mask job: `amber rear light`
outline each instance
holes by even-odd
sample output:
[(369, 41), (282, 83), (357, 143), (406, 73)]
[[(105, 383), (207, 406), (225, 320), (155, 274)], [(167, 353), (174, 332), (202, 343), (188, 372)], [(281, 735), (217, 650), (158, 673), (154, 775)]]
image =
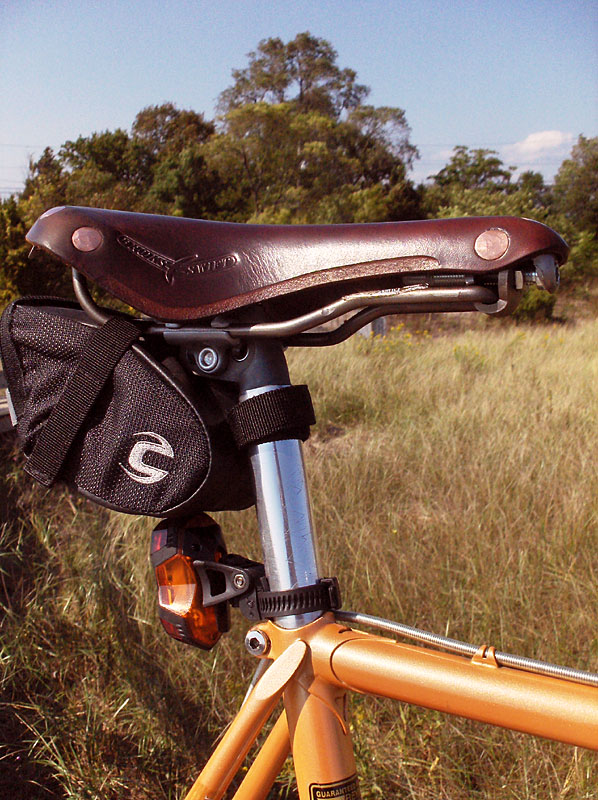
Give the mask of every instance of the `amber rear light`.
[(181, 616), (187, 614), (191, 608), (198, 589), (196, 577), (189, 558), (183, 556), (175, 555), (156, 568), (156, 577), (158, 585), (158, 600), (160, 607), (168, 609)]
[(158, 588), (158, 614), (166, 632), (175, 639), (206, 649), (211, 649), (219, 639), (222, 632), (228, 630), (228, 609), (226, 603), (204, 607), (202, 589), (192, 562), (197, 559), (218, 561), (225, 551), (219, 527), (208, 515), (202, 515), (184, 523), (166, 520), (159, 524), (153, 532), (150, 550)]
[[(217, 642), (220, 636), (216, 607), (204, 608), (202, 601), (202, 592), (197, 580), (190, 558), (177, 554), (158, 566), (155, 571), (158, 588), (158, 601), (160, 608), (170, 612), (178, 617), (185, 623), (186, 633), (185, 638), (191, 638), (194, 644), (209, 649)], [(172, 635), (171, 628), (166, 630)]]

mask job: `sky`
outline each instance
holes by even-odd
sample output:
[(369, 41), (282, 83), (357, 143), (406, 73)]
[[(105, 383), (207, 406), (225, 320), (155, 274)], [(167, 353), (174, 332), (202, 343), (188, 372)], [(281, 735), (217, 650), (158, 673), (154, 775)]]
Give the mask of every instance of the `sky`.
[(262, 39), (277, 36), (288, 42), (303, 30), (328, 40), (338, 52), (338, 66), (355, 69), (360, 82), (372, 88), (369, 103), (403, 108), (412, 131), (411, 140), (421, 152), (411, 176), (417, 183), (445, 166), (456, 144), (497, 150), (507, 165), (540, 171), (550, 181), (581, 133), (589, 137), (598, 135), (598, 0), (469, 1), (403, 0), (155, 0), (0, 0), (0, 195), (4, 197), (22, 187), (30, 157), (36, 158), (46, 145), (58, 149), (64, 141), (104, 130), (129, 129), (137, 113), (144, 107), (170, 101), (214, 119), (218, 94), (232, 83), (231, 70), (247, 66), (247, 55)]

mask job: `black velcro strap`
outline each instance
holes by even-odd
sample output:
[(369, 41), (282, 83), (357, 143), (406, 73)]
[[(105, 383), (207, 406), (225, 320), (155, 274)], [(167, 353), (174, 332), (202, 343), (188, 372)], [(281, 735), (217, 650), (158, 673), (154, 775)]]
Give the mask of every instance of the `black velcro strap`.
[(238, 448), (272, 441), (287, 439), (298, 439), (305, 441), (309, 436), (311, 425), (315, 424), (315, 414), (307, 385), (298, 385), (279, 388), (248, 398), (232, 408), (226, 414)]
[(77, 366), (67, 383), (59, 399), (39, 434), (25, 470), (46, 486), (50, 486), (56, 480), (73, 442), (103, 387), (121, 358), (141, 333), (135, 325), (120, 317), (113, 317), (91, 334)]

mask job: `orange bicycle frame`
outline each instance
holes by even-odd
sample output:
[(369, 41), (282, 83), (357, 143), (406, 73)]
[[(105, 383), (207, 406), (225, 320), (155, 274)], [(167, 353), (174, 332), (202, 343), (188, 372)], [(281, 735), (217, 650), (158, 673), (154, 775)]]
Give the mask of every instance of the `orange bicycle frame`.
[[(281, 697), (285, 708), (234, 795), (235, 800), (265, 800), (288, 754), (292, 753), (300, 800), (327, 798), (357, 800), (360, 796), (351, 738), (347, 699), (348, 692), (379, 695), (598, 751), (598, 685), (591, 685), (500, 664), (492, 647), (481, 647), (469, 657), (397, 642), (391, 639), (357, 631), (338, 621), (331, 612), (288, 612), (255, 625), (245, 642), (251, 652), (272, 662), (256, 683), (185, 800), (218, 800), (222, 798)], [(293, 439), (254, 444), (249, 451), (256, 485), (256, 503), (266, 571), (271, 590), (284, 594), (319, 582), (312, 522), (300, 441)], [(241, 387), (241, 400), (288, 384), (288, 374), (280, 352), (268, 342), (268, 369), (258, 357), (256, 370)]]
[(273, 663), (254, 688), (185, 800), (217, 800), (222, 797), (281, 696), (286, 707), (235, 795), (233, 800), (265, 799), (287, 755), (292, 751), (300, 798), (336, 797), (345, 798), (359, 797), (346, 702), (347, 691), (379, 695), (598, 751), (598, 688), (497, 665), (490, 648), (480, 648), (479, 654), (471, 659), (374, 636), (339, 625), (329, 614), (299, 630), (286, 630), (269, 621), (256, 627), (268, 644), (267, 657), (274, 657)]

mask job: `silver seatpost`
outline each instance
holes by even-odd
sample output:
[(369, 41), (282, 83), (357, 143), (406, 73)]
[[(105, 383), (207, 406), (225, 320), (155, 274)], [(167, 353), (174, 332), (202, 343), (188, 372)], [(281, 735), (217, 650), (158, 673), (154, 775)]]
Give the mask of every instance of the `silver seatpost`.
[[(257, 515), (263, 549), (265, 569), (271, 591), (285, 591), (316, 583), (319, 577), (312, 519), (301, 440), (289, 439), (254, 445), (249, 448), (250, 459), (255, 481)], [(300, 627), (318, 618), (322, 612), (311, 612), (277, 618), (276, 623), (282, 627), (290, 629)], [(241, 400), (279, 388), (281, 384), (246, 389), (241, 395)]]

